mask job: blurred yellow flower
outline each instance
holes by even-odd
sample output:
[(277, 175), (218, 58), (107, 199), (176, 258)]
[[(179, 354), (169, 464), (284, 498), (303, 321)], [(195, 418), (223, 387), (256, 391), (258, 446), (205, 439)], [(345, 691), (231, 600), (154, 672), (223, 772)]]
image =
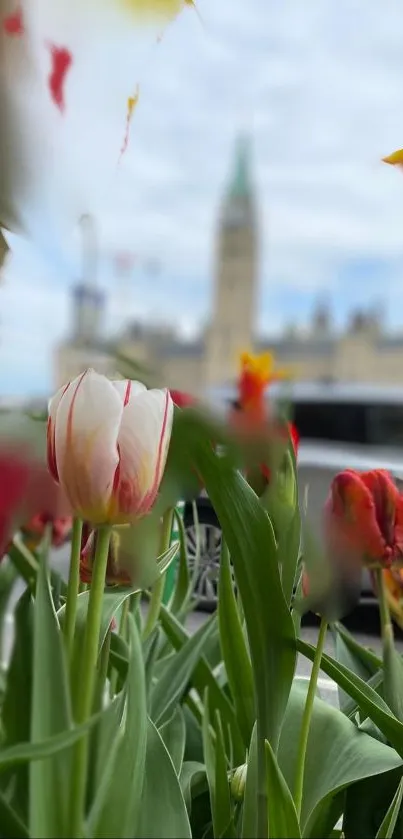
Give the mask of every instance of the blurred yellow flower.
[(265, 384), (269, 384), (271, 381), (276, 380), (290, 378), (291, 373), (289, 368), (282, 368), (276, 369), (274, 355), (269, 351), (259, 355), (254, 355), (248, 352), (243, 352), (240, 357), (241, 370), (247, 372), (255, 377), (255, 379)]
[(138, 17), (153, 19), (159, 18), (166, 19), (170, 19), (178, 15), (185, 5), (193, 5), (193, 0), (120, 0), (128, 10)]
[(403, 166), (403, 149), (400, 149), (383, 158), (382, 157), (382, 162), (392, 165), (398, 165)]

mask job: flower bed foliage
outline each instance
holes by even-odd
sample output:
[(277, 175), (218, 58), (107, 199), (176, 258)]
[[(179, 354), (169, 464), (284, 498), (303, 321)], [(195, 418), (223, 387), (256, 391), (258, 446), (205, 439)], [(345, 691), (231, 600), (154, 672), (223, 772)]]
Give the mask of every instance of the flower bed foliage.
[[(56, 394), (49, 409), (45, 468), (45, 426), (40, 418), (12, 417), (0, 440), (0, 611), (3, 636), (8, 628), (6, 608), (16, 578), (25, 584), (14, 610), (13, 647), (0, 672), (0, 836), (5, 839), (20, 837), (231, 838), (402, 836), (403, 754), (403, 664), (395, 648), (390, 613), (402, 624), (402, 498), (386, 473), (344, 473), (335, 479), (325, 511), (326, 551), (319, 552), (301, 516), (295, 474), (298, 434), (291, 424), (270, 422), (263, 409), (262, 391), (272, 374), (270, 356), (257, 359), (244, 355), (239, 398), (226, 429), (188, 399), (127, 380), (112, 382), (88, 370)], [(68, 236), (85, 206), (95, 206), (112, 171), (105, 161), (96, 167), (97, 108), (123, 116), (120, 157), (116, 154), (114, 130), (106, 139), (111, 167), (126, 152), (144, 59), (142, 36), (151, 45), (185, 6), (193, 11), (193, 0), (133, 0), (105, 3), (16, 3), (4, 0), (0, 33), (4, 70), (0, 78), (2, 108), (0, 138), (0, 264), (8, 251), (8, 230), (44, 248), (33, 207), (47, 206), (49, 227)], [(185, 621), (194, 604), (193, 581), (189, 576), (183, 527), (174, 507), (184, 495), (194, 497), (204, 485), (223, 531), (218, 610), (191, 636)], [(358, 598), (362, 565), (370, 567), (379, 597), (383, 647), (382, 658), (360, 646), (338, 621)], [(317, 648), (300, 639), (300, 614), (311, 607), (321, 616)], [(317, 689), (320, 668), (339, 685), (339, 711), (324, 702)], [(71, 540), (69, 579), (64, 582), (49, 552)], [(168, 604), (163, 603), (165, 574), (178, 557), (176, 583)], [(296, 676), (298, 654), (313, 662), (310, 684)], [(106, 63), (119, 65), (119, 77), (99, 86)], [(329, 626), (334, 638), (334, 656), (323, 652)], [(91, 73), (97, 92), (92, 110), (87, 103)], [(74, 74), (89, 71), (86, 82), (74, 85)], [(402, 166), (402, 150), (384, 160)], [(171, 545), (174, 516), (181, 538)]]
[[(385, 553), (369, 551), (383, 537), (394, 545), (394, 522), (401, 498), (386, 475), (354, 477), (371, 490), (363, 507), (360, 494), (344, 494), (345, 476), (335, 479), (324, 519), (331, 522), (327, 556), (319, 557), (301, 524), (292, 441), (275, 443), (276, 457), (265, 492), (259, 498), (243, 476), (250, 453), (229, 430), (192, 405), (174, 408), (167, 391), (152, 392), (122, 381), (117, 389), (122, 413), (111, 434), (108, 424), (113, 387), (106, 379), (88, 371), (51, 403), (48, 439), (50, 466), (72, 506), (86, 521), (84, 538), (81, 518), (73, 518), (69, 582), (60, 578), (55, 560), (49, 570), (49, 548), (65, 534), (67, 517), (60, 520), (53, 510), (23, 526), (18, 492), (4, 517), (8, 556), (1, 565), (3, 625), (7, 596), (18, 573), (27, 584), (16, 605), (13, 649), (1, 681), (0, 830), (1, 837), (257, 837), (332, 836), (343, 835), (376, 837), (400, 836), (403, 765), (402, 659), (395, 650), (382, 574)], [(185, 481), (195, 473), (208, 492), (223, 531), (218, 609), (190, 636), (185, 619), (194, 604), (183, 529), (179, 518), (180, 541), (170, 545), (174, 509)], [(351, 604), (358, 559), (375, 566), (380, 593), (384, 645), (382, 658), (361, 647), (337, 620)], [(131, 405), (131, 446), (120, 446), (114, 481), (96, 482), (117, 439), (123, 439), (125, 410)], [(317, 649), (302, 640), (299, 632), (301, 612), (313, 605), (322, 615)], [(339, 685), (340, 711), (321, 700), (317, 684), (319, 667)], [(164, 575), (177, 555), (176, 585), (167, 606), (162, 603)], [(310, 683), (296, 676), (297, 653), (314, 661)], [(15, 489), (27, 478), (11, 448), (9, 476), (16, 460)], [(334, 656), (322, 653), (329, 617), (334, 641)], [(30, 484), (42, 474), (31, 440)], [(136, 453), (154, 457), (152, 471), (140, 470)], [(35, 440), (46, 434), (44, 424), (30, 419)], [(147, 515), (135, 516), (147, 497), (151, 500)], [(162, 438), (167, 454), (165, 472), (159, 456)], [(150, 496), (148, 483), (154, 488), (158, 468), (159, 493)], [(343, 557), (334, 531), (345, 536)], [(119, 491), (123, 474), (132, 490)], [(129, 525), (121, 524), (123, 498)], [(356, 539), (352, 540), (349, 528), (354, 515)], [(172, 434), (163, 421), (172, 414)], [(96, 400), (102, 400), (103, 413), (100, 421)], [(139, 397), (145, 402), (135, 421)], [(92, 551), (82, 549), (93, 539)], [(122, 561), (126, 578), (121, 585)], [(142, 587), (148, 606), (140, 599)]]

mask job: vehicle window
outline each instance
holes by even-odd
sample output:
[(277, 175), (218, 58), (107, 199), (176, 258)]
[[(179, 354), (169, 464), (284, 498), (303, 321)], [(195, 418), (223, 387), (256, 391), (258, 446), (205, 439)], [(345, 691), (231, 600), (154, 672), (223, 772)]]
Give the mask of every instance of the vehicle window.
[(403, 405), (395, 404), (387, 405), (371, 405), (367, 406), (368, 442), (373, 445), (386, 446), (403, 446)]
[(334, 442), (363, 444), (367, 442), (365, 405), (361, 404), (343, 403), (301, 401), (293, 403), (293, 419), (301, 439), (328, 440)]

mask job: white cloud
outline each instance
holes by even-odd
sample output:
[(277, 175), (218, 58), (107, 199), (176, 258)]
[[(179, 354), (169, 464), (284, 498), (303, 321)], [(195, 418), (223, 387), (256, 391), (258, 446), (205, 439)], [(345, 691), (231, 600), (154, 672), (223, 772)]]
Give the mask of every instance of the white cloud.
[[(381, 163), (381, 157), (403, 144), (403, 112), (401, 101), (403, 17), (399, 0), (382, 5), (373, 0), (353, 3), (349, 0), (282, 0), (199, 0), (200, 20), (190, 9), (167, 30), (160, 44), (137, 54), (130, 74), (130, 32), (123, 42), (117, 39), (103, 55), (93, 32), (88, 50), (83, 50), (66, 89), (70, 104), (63, 119), (41, 105), (40, 116), (49, 119), (47, 141), (48, 160), (43, 156), (40, 172), (46, 181), (42, 206), (30, 204), (45, 256), (54, 267), (39, 270), (32, 285), (28, 256), (22, 254), (18, 280), (10, 276), (0, 298), (10, 371), (26, 344), (26, 363), (37, 367), (36, 380), (46, 386), (45, 361), (52, 343), (69, 327), (67, 284), (74, 281), (80, 263), (76, 247), (59, 233), (51, 212), (56, 203), (77, 216), (89, 206), (97, 213), (102, 252), (107, 256), (115, 249), (132, 249), (141, 262), (156, 258), (161, 267), (158, 279), (145, 278), (134, 269), (130, 310), (143, 316), (176, 318), (188, 334), (209, 311), (214, 237), (220, 198), (229, 173), (236, 134), (247, 126), (252, 139), (254, 176), (261, 215), (263, 307), (260, 327), (266, 331), (288, 320), (290, 290), (313, 304), (317, 293), (326, 288), (339, 311), (367, 300), (377, 287), (387, 294), (392, 323), (398, 324), (403, 270), (403, 179), (401, 173)], [(143, 80), (132, 125), (129, 148), (117, 170), (116, 160), (124, 131), (125, 99), (140, 74)], [(111, 321), (118, 325), (122, 307), (117, 300), (111, 302)], [(27, 305), (19, 310), (19, 283), (25, 284)], [(103, 282), (111, 289), (113, 281), (110, 265), (103, 268)], [(366, 264), (375, 266), (368, 286), (362, 272)], [(31, 330), (37, 351), (28, 351)], [(39, 0), (42, 10), (51, 1)], [(80, 32), (82, 48), (87, 34)]]

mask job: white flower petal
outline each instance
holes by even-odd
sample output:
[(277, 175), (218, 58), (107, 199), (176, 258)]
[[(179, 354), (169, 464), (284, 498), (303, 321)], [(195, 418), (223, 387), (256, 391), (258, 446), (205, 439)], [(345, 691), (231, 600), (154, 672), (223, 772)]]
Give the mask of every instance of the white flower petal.
[(131, 399), (141, 393), (147, 390), (146, 386), (138, 381), (124, 380), (115, 380), (111, 382), (121, 396), (123, 403), (127, 403)]
[(49, 470), (53, 478), (57, 481), (59, 480), (55, 446), (55, 434), (57, 410), (61, 400), (64, 394), (70, 386), (70, 382), (69, 382), (58, 390), (56, 394), (49, 400), (48, 407), (47, 438), (47, 458)]
[(73, 381), (61, 399), (57, 409), (55, 446), (59, 480), (76, 514), (95, 523), (101, 523), (108, 520), (108, 511), (118, 459), (117, 440), (123, 409), (122, 401), (112, 384), (107, 378), (89, 370)]
[(117, 485), (115, 499), (122, 518), (145, 514), (151, 508), (155, 500), (163, 474), (171, 435), (174, 411), (173, 403), (168, 390), (151, 389), (131, 398), (124, 409), (118, 439), (120, 459), (119, 466), (119, 481)]

